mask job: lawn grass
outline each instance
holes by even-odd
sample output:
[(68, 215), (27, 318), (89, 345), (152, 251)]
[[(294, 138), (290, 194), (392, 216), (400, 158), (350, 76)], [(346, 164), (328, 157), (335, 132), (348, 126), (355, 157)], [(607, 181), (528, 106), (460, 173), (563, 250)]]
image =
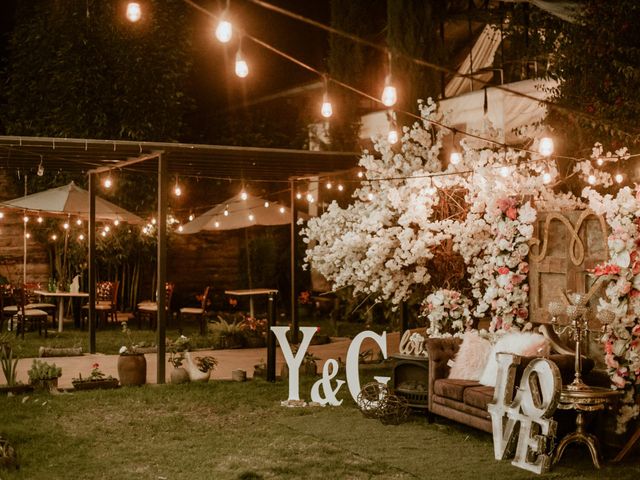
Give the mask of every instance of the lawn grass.
[[(274, 385), (257, 380), (245, 383), (218, 381), (205, 384), (170, 385), (83, 392), (53, 396), (37, 395), (24, 400), (20, 397), (0, 398), (0, 433), (9, 439), (17, 450), (21, 468), (17, 471), (0, 471), (1, 480), (27, 479), (212, 479), (475, 479), (509, 478), (518, 480), (536, 477), (531, 473), (514, 467), (507, 461), (494, 461), (491, 435), (441, 420), (430, 425), (423, 416), (416, 416), (401, 426), (385, 426), (376, 420), (365, 419), (348, 398), (345, 386), (338, 395), (345, 400), (343, 407), (294, 409), (283, 408), (278, 403), (287, 396), (287, 384), (280, 382)], [(640, 473), (637, 459), (619, 466), (606, 466), (600, 471), (594, 470), (584, 446), (568, 449), (559, 466), (542, 478), (569, 480), (597, 478), (636, 479)], [(300, 395), (308, 397), (311, 380), (303, 380)], [(367, 371), (367, 376), (382, 373)]]

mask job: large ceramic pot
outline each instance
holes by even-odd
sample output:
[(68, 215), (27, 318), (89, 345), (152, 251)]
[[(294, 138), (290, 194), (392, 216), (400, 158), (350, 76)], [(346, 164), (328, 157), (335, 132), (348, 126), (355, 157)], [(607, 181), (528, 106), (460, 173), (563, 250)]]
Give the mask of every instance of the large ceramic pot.
[(170, 380), (172, 384), (181, 384), (189, 382), (190, 380), (189, 374), (185, 368), (181, 367), (178, 367), (173, 369), (170, 373)]
[(138, 386), (146, 383), (146, 372), (147, 368), (146, 361), (144, 354), (127, 354), (119, 356), (117, 365), (118, 369), (118, 375), (122, 386)]

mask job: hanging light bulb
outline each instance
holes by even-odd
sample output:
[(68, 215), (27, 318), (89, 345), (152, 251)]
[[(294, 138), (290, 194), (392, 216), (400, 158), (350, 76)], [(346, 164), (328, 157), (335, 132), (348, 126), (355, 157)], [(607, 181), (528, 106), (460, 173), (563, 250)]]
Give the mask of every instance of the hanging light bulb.
[(604, 159), (600, 157), (598, 159), (597, 157), (596, 164), (599, 166), (603, 166), (604, 162)]
[(623, 182), (624, 178), (624, 177), (621, 173), (617, 173), (614, 178), (617, 183), (619, 184)]
[(227, 43), (231, 40), (233, 31), (232, 24), (225, 18), (226, 14), (223, 12), (215, 30), (215, 37), (222, 43)]
[(296, 195), (296, 199), (300, 200), (302, 198), (302, 194), (299, 192), (297, 192)]
[(248, 217), (249, 221), (253, 221), (255, 218), (256, 217), (252, 214), (249, 214)]
[(194, 214), (191, 213), (188, 218), (190, 220), (188, 221), (193, 221), (195, 217)]
[(155, 218), (153, 217), (151, 220), (151, 224), (154, 225), (156, 225), (157, 222)]
[(39, 224), (43, 223), (43, 217), (39, 216), (38, 218), (37, 216), (37, 221)]
[(141, 5), (136, 2), (129, 2), (127, 6), (126, 13), (127, 18), (130, 22), (134, 23), (140, 20), (142, 15)]
[(395, 126), (392, 126), (388, 133), (387, 139), (390, 144), (393, 145), (397, 143), (399, 138), (398, 136), (398, 132)]
[(344, 189), (343, 185), (341, 184), (340, 184), (337, 186), (338, 190), (342, 192)]
[(284, 207), (280, 207), (279, 210), (280, 213), (283, 214), (285, 213), (285, 209)]
[(180, 197), (182, 193), (182, 191), (178, 181), (178, 177), (176, 177), (176, 181), (173, 192), (176, 197)]
[(57, 240), (57, 236), (56, 234), (52, 234), (51, 237), (51, 238), (53, 241)]
[(80, 234), (78, 237), (79, 242), (80, 241), (83, 241), (85, 238), (84, 234)]
[(552, 138), (548, 137), (544, 137), (540, 139), (538, 148), (538, 152), (543, 156), (547, 156), (547, 157), (552, 155), (554, 151), (554, 143)]
[(333, 186), (331, 182), (327, 182), (325, 186), (326, 186), (326, 188), (330, 190), (331, 188), (332, 190), (332, 186)]
[(31, 235), (28, 231), (25, 235), (26, 238), (29, 239), (31, 238)]
[(223, 211), (224, 216), (229, 216), (228, 204), (227, 206), (226, 204), (225, 208), (224, 213)]
[(177, 230), (179, 231), (177, 232), (182, 232), (183, 230), (183, 226), (181, 225), (179, 225)]
[(592, 175), (589, 175), (587, 180), (590, 185), (595, 185), (597, 180), (595, 176), (596, 175), (590, 174)]
[(241, 192), (240, 196), (242, 200), (246, 200), (248, 199), (248, 195), (246, 191), (243, 189)]
[(382, 102), (385, 106), (390, 107), (394, 105), (397, 101), (397, 92), (396, 87), (392, 85), (391, 80), (391, 73), (385, 77), (385, 85), (381, 97)]
[(103, 237), (106, 237), (107, 233), (107, 231), (103, 230), (101, 233), (102, 238)]
[(67, 222), (66, 221), (63, 225), (63, 229), (68, 230), (69, 228), (69, 223)]
[(545, 171), (542, 176), (542, 180), (544, 184), (548, 184), (551, 182), (552, 178), (550, 173), (546, 171)]
[(264, 203), (264, 207), (267, 208), (269, 208), (270, 204), (270, 202), (269, 201), (265, 201)]
[(29, 217), (25, 215), (24, 217), (23, 215), (23, 221), (24, 223), (28, 223), (29, 221)]
[(109, 176), (106, 177), (103, 182), (103, 186), (108, 189), (111, 188), (113, 183), (111, 177), (109, 173)]
[(308, 193), (306, 196), (306, 200), (310, 203), (312, 203), (314, 202), (314, 198), (312, 194)]
[(115, 226), (118, 226), (120, 223), (119, 219), (115, 219), (113, 223), (114, 223)]
[(328, 91), (328, 79), (326, 75), (323, 77), (324, 81), (324, 90), (321, 108), (321, 115), (325, 118), (330, 118), (333, 113), (332, 105), (329, 98)]
[(363, 178), (364, 175), (362, 171), (358, 171), (357, 176), (359, 178)]
[(460, 152), (454, 150), (454, 151), (451, 152), (450, 157), (450, 164), (454, 165), (458, 165), (462, 160), (462, 156)]
[(235, 73), (238, 77), (243, 78), (247, 77), (249, 73), (249, 68), (247, 63), (242, 54), (240, 46), (236, 54), (235, 65)]
[(107, 224), (105, 227), (104, 225), (104, 231), (109, 232), (110, 232), (110, 228)]
[(4, 213), (2, 212), (0, 212), (0, 219), (3, 219), (4, 217)]
[(82, 225), (82, 221), (81, 219), (77, 219), (76, 222), (77, 225), (80, 226)]
[(37, 171), (37, 176), (38, 176), (42, 177), (44, 174), (44, 169), (43, 160), (42, 156), (41, 156), (39, 165)]

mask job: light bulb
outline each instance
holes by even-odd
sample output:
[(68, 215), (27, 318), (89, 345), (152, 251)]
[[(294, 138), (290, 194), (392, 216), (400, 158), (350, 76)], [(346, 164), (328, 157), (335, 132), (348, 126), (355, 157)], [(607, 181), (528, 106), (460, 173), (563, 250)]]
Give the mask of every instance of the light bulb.
[(509, 167), (505, 166), (504, 166), (499, 169), (499, 171), (500, 175), (504, 178), (506, 178), (509, 176), (510, 172), (510, 171)]
[(215, 228), (217, 228), (221, 225), (220, 224), (217, 220), (214, 224)]
[(589, 184), (594, 185), (596, 184), (596, 179), (595, 175), (591, 174), (592, 175), (589, 175), (587, 180)]
[(338, 188), (339, 191), (343, 191), (344, 189), (343, 185), (341, 184), (339, 184), (337, 188)]
[(26, 238), (29, 239), (31, 238), (31, 235), (28, 231), (25, 235)]
[(56, 234), (52, 234), (51, 237), (51, 238), (53, 241), (57, 240), (57, 236)]
[(190, 220), (188, 221), (193, 221), (195, 217), (193, 214), (190, 214), (188, 218)]
[(285, 209), (284, 207), (280, 207), (279, 210), (280, 213), (283, 214), (285, 213)]
[(40, 177), (44, 175), (44, 167), (42, 163), (43, 162), (41, 162), (38, 167), (37, 172), (37, 176), (41, 176)]
[(4, 213), (2, 212), (0, 212), (0, 219), (3, 219), (4, 217)]
[(554, 143), (552, 138), (548, 137), (544, 137), (540, 139), (538, 150), (539, 152), (542, 156), (549, 156), (553, 154), (554, 150)]
[(270, 202), (269, 201), (265, 201), (264, 203), (264, 207), (267, 208), (269, 208), (270, 204)]
[(140, 4), (136, 2), (129, 2), (127, 6), (126, 12), (126, 16), (128, 20), (134, 23), (140, 20), (142, 13)]
[(77, 225), (80, 226), (82, 225), (82, 221), (81, 219), (77, 219), (76, 222)]
[(255, 218), (253, 214), (249, 214), (248, 217), (249, 221), (253, 221)]
[(101, 233), (102, 238), (103, 237), (106, 237), (107, 233), (107, 232), (103, 230)]
[(229, 213), (228, 208), (225, 208), (224, 213), (223, 211), (224, 216), (229, 216)]
[(39, 224), (43, 223), (43, 219), (40, 215), (37, 219), (37, 221)]
[(450, 164), (454, 165), (458, 165), (462, 160), (462, 156), (460, 152), (456, 151), (452, 151), (450, 155)]
[(112, 180), (110, 176), (106, 178), (105, 179), (103, 182), (104, 187), (108, 189), (111, 188), (112, 184)]
[(312, 194), (307, 194), (306, 197), (306, 199), (309, 203), (313, 203), (314, 202), (314, 198)]
[(363, 173), (362, 171), (358, 171), (357, 176), (359, 178), (363, 178)]
[(104, 230), (105, 232), (109, 232), (110, 230), (110, 228), (107, 224), (105, 227), (104, 225)]
[(622, 183), (624, 179), (624, 177), (621, 173), (617, 173), (614, 178), (617, 183)]
[(233, 29), (231, 23), (223, 18), (218, 24), (215, 31), (215, 37), (222, 43), (227, 43), (231, 40)]
[(115, 219), (113, 223), (114, 223), (115, 226), (117, 226), (121, 223), (120, 222), (118, 219)]
[(247, 77), (249, 70), (248, 65), (245, 59), (244, 59), (240, 50), (239, 49), (236, 55), (235, 68), (235, 72), (238, 77), (243, 78)]
[(28, 216), (24, 216), (23, 218), (23, 222), (26, 223), (30, 222), (29, 221), (29, 217)]
[(177, 232), (182, 232), (183, 230), (183, 226), (181, 225), (179, 225), (177, 230), (179, 231)]
[(299, 192), (296, 193), (296, 197), (299, 201), (302, 197), (302, 194)]
[(85, 237), (84, 234), (80, 234), (78, 237), (79, 240), (82, 241), (83, 241)]
[(154, 218), (152, 218), (151, 223), (153, 225), (157, 224), (156, 223), (156, 219)]
[(247, 200), (248, 196), (248, 194), (243, 190), (240, 195), (242, 200)]
[(332, 184), (331, 182), (327, 182), (326, 184), (326, 188), (328, 189), (332, 189)]
[(604, 163), (604, 159), (600, 157), (598, 158), (597, 158), (596, 162), (598, 166), (602, 166)]
[(391, 145), (396, 144), (398, 141), (398, 133), (396, 129), (394, 128), (395, 129), (391, 129), (388, 133), (388, 138), (387, 136), (388, 141)]
[(65, 222), (63, 225), (63, 229), (68, 230), (69, 228), (69, 223)]
[(176, 184), (176, 186), (174, 188), (174, 195), (178, 197), (181, 196), (182, 192), (181, 188), (180, 186)]
[(371, 193), (368, 193), (367, 197), (369, 201), (373, 200), (374, 196), (373, 193), (369, 192)]
[(385, 106), (390, 107), (394, 105), (397, 101), (397, 92), (395, 87), (391, 83), (391, 77), (392, 76), (388, 75), (385, 80), (385, 85), (381, 97), (382, 102)]
[(331, 117), (333, 113), (332, 106), (327, 93), (326, 91), (323, 95), (323, 99), (321, 109), (321, 115), (326, 118), (327, 118)]
[(545, 171), (542, 176), (542, 180), (544, 184), (548, 184), (551, 182), (552, 178), (550, 173)]

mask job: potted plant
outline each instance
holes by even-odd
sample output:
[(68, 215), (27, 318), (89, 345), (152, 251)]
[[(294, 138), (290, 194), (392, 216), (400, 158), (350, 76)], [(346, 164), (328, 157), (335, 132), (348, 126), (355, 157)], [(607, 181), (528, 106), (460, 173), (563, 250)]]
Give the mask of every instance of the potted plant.
[(107, 377), (99, 368), (99, 363), (93, 363), (91, 371), (88, 377), (82, 377), (80, 372), (78, 378), (73, 378), (72, 383), (75, 390), (85, 390), (118, 388), (118, 379), (109, 376)]
[(33, 390), (32, 385), (27, 385), (17, 381), (16, 374), (17, 366), (19, 359), (13, 347), (8, 334), (0, 334), (0, 367), (7, 383), (0, 386), (0, 393), (10, 393), (14, 394), (25, 393)]
[(209, 325), (210, 330), (213, 336), (216, 348), (225, 349), (242, 348), (243, 344), (243, 332), (239, 322), (236, 320), (229, 322), (222, 317), (218, 316), (219, 321)]
[(182, 335), (174, 342), (170, 342), (168, 346), (168, 350), (170, 354), (168, 362), (172, 364), (174, 368), (170, 374), (171, 383), (178, 384), (186, 383), (190, 381), (189, 372), (182, 366), (185, 359), (185, 351), (187, 351), (189, 347), (189, 340), (187, 336)]
[(260, 359), (259, 363), (254, 365), (254, 369), (253, 376), (255, 378), (262, 378), (266, 379), (266, 373), (267, 367), (266, 363), (264, 359)]
[(62, 373), (62, 369), (55, 364), (51, 364), (35, 359), (34, 359), (31, 367), (28, 372), (29, 379), (29, 383), (34, 386), (37, 390), (50, 391), (56, 390), (58, 385), (58, 379)]
[(147, 366), (144, 354), (138, 351), (138, 345), (134, 344), (132, 339), (130, 330), (126, 322), (122, 322), (122, 330), (126, 344), (121, 347), (119, 351), (119, 356), (117, 365), (120, 382), (122, 386), (138, 386), (146, 383), (146, 374)]
[(217, 366), (218, 362), (214, 357), (208, 356), (198, 357), (192, 358), (191, 352), (185, 352), (186, 369), (191, 381), (198, 381), (205, 382), (209, 380), (212, 370)]
[(261, 348), (266, 346), (267, 319), (258, 319), (247, 315), (244, 320), (239, 325), (244, 337), (244, 343), (249, 348)]

